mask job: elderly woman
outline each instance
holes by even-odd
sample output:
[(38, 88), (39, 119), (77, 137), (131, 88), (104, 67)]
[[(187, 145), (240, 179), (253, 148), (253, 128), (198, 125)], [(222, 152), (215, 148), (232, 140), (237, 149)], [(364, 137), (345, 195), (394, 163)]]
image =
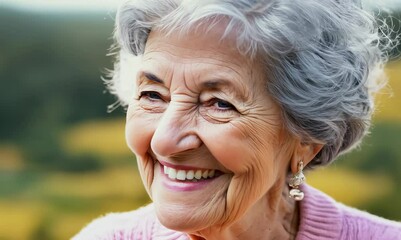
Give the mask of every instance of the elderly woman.
[(401, 239), (401, 225), (337, 203), (326, 195), (304, 184), (304, 169), (330, 164), (335, 158), (356, 146), (367, 132), (374, 107), (373, 96), (380, 86), (380, 77), (385, 56), (380, 45), (383, 36), (373, 18), (359, 4), (349, 0), (136, 0), (125, 3), (117, 14), (116, 39), (121, 51), (109, 88), (128, 106), (126, 129), (126, 139), (129, 147), (136, 156), (143, 183), (153, 203), (136, 211), (108, 215), (93, 222), (73, 239)]

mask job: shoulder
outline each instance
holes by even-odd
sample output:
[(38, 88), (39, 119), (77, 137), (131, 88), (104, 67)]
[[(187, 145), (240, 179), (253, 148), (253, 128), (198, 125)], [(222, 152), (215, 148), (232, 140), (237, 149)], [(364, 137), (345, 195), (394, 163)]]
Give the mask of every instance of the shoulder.
[(365, 239), (396, 239), (401, 240), (401, 223), (399, 222), (388, 220), (357, 209), (352, 208), (338, 203), (337, 206), (342, 211), (343, 219), (343, 229), (348, 231), (343, 231), (344, 239), (346, 234), (348, 239), (361, 239), (361, 237)]
[(300, 223), (297, 240), (312, 239), (339, 239), (343, 240), (360, 239), (384, 239), (401, 240), (401, 223), (389, 220), (346, 206), (335, 201), (327, 195), (305, 184), (302, 188), (305, 193), (305, 198), (300, 204)]
[(92, 239), (103, 240), (116, 240), (159, 239), (186, 239), (185, 234), (167, 229), (160, 224), (155, 214), (153, 204), (151, 204), (138, 210), (121, 213), (110, 213), (93, 221), (72, 238), (72, 240), (88, 240)]

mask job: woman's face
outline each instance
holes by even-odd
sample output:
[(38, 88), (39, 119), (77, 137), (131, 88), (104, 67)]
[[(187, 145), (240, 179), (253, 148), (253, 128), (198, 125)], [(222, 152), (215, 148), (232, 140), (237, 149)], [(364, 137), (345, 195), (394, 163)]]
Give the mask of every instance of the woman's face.
[(287, 171), (294, 144), (293, 138), (283, 129), (280, 109), (268, 94), (266, 87), (269, 76), (265, 75), (259, 62), (253, 61), (239, 54), (234, 41), (229, 38), (220, 41), (221, 35), (218, 29), (212, 30), (205, 34), (199, 27), (196, 31), (180, 37), (174, 34), (168, 37), (155, 30), (149, 36), (136, 82), (135, 96), (130, 103), (127, 115), (126, 136), (128, 145), (136, 155), (143, 182), (155, 205), (157, 215), (162, 224), (169, 228), (187, 232), (193, 232), (213, 226), (227, 226), (238, 220), (253, 209), (275, 189), (281, 187)]

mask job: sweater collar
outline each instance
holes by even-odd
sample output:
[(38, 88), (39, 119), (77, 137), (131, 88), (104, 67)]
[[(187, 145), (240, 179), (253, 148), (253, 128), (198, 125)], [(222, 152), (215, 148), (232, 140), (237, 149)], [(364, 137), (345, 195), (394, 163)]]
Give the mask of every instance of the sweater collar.
[(342, 219), (341, 211), (337, 207), (335, 202), (332, 198), (312, 187), (304, 184), (301, 188), (305, 195), (304, 199), (300, 203), (300, 224), (296, 240), (313, 239), (339, 239), (341, 233)]

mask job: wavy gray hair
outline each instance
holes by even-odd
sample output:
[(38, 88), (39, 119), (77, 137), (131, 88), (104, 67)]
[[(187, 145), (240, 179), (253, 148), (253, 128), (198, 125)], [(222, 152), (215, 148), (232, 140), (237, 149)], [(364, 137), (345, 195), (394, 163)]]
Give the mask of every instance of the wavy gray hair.
[(361, 4), (353, 0), (193, 0), (131, 0), (122, 5), (117, 14), (115, 34), (116, 45), (120, 48), (119, 58), (116, 62), (112, 78), (108, 83), (109, 90), (118, 96), (123, 105), (127, 104), (132, 95), (136, 61), (140, 61), (150, 31), (155, 28), (162, 29), (168, 34), (175, 30), (185, 33), (190, 29), (206, 22), (212, 26), (224, 17), (228, 22), (223, 38), (230, 33), (236, 33), (238, 49), (241, 53), (251, 57), (257, 56), (265, 62), (267, 88), (282, 109), (285, 125), (291, 133), (306, 141), (325, 144), (322, 149), (308, 166), (326, 165), (338, 156), (356, 146), (369, 129), (371, 118), (374, 108), (373, 95), (383, 84), (383, 63), (387, 60), (382, 48), (392, 44), (386, 38), (372, 15), (362, 9)]

